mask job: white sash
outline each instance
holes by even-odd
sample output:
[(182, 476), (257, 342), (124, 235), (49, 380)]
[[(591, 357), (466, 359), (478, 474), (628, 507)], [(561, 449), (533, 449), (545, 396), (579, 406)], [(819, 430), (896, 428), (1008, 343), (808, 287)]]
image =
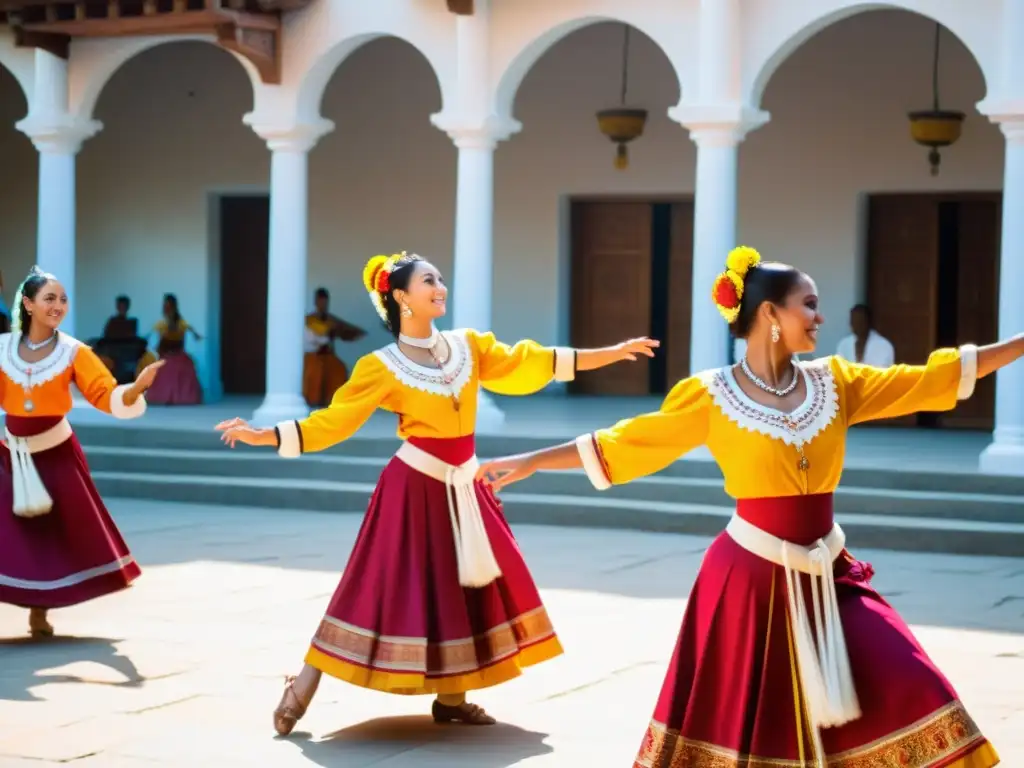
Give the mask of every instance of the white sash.
[(5, 428), (7, 446), (10, 451), (13, 488), (13, 512), (16, 516), (28, 518), (39, 516), (51, 511), (53, 503), (35, 467), (31, 454), (43, 452), (60, 445), (71, 437), (72, 429), (67, 419), (63, 418), (60, 422), (40, 434), (22, 437), (15, 436)]
[(463, 586), (476, 588), (485, 586), (502, 575), (493, 553), (483, 522), (476, 493), (475, 478), (479, 463), (475, 456), (459, 466), (449, 464), (406, 441), (396, 453), (396, 457), (414, 469), (445, 484), (458, 568), (459, 583)]
[[(773, 536), (735, 514), (725, 530), (738, 545), (763, 559), (783, 567), (786, 579), (789, 607), (788, 615), (795, 648), (802, 690), (815, 737), (819, 767), (826, 765), (818, 728), (838, 726), (856, 719), (861, 715), (839, 611), (833, 572), (833, 563), (845, 547), (845, 534), (838, 524), (824, 537), (809, 547), (798, 545)], [(812, 609), (814, 626), (813, 632), (799, 573), (810, 575)]]

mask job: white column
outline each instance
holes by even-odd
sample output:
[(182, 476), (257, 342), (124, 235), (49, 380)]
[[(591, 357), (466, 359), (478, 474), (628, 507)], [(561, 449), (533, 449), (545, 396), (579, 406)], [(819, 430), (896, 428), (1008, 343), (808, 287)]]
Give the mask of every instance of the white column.
[[(1024, 139), (1024, 110), (1013, 117), (999, 117), (1006, 140), (1005, 149), (999, 297), (998, 338), (1007, 339), (1024, 331), (1024, 246)], [(983, 473), (1024, 476), (1024, 362), (1018, 361), (996, 373), (995, 427), (992, 442), (980, 455), (980, 468)]]
[[(432, 122), (451, 137), (458, 149), (452, 304), (453, 326), (489, 331), (492, 324), (493, 266), (494, 152), (499, 141), (506, 139), (521, 128), (516, 121), (493, 114), (488, 75), (490, 68), (490, 0), (478, 0), (472, 16), (457, 16), (457, 43), (458, 83), (456, 105), (446, 105), (446, 110), (431, 117)], [(476, 430), (477, 434), (491, 434), (499, 432), (504, 423), (504, 415), (488, 393), (479, 391)]]
[(62, 331), (75, 336), (76, 230), (76, 157), (83, 143), (102, 128), (99, 122), (74, 117), (67, 112), (68, 99), (67, 61), (41, 50), (36, 50), (34, 88), (28, 116), (15, 126), (31, 139), (39, 154), (36, 263), (44, 270), (53, 273), (63, 284), (68, 294), (70, 310), (62, 325)]
[(268, 309), (266, 359), (266, 394), (263, 402), (251, 418), (256, 425), (266, 426), (287, 420), (304, 418), (310, 411), (302, 395), (303, 335), (307, 285), (308, 209), (308, 154), (321, 136), (333, 129), (333, 123), (326, 121), (278, 128), (253, 125), (254, 130), (266, 141), (271, 152), (268, 275)]
[(737, 245), (737, 194), (739, 145), (749, 131), (767, 122), (768, 115), (761, 111), (729, 106), (703, 106), (681, 105), (670, 110), (670, 115), (690, 130), (690, 135), (697, 147), (695, 194), (690, 373), (725, 366), (729, 361), (729, 336), (728, 327), (715, 307), (711, 298), (711, 290), (716, 275), (724, 270), (727, 253)]

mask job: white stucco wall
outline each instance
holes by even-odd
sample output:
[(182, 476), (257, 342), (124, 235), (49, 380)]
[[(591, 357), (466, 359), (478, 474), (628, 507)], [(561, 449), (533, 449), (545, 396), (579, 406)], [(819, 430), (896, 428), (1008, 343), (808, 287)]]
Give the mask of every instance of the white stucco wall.
[[(822, 351), (831, 351), (842, 334), (847, 307), (862, 297), (861, 199), (869, 191), (999, 190), (1002, 184), (1002, 136), (972, 108), (987, 92), (978, 65), (960, 42), (944, 38), (941, 81), (944, 106), (969, 112), (962, 140), (943, 155), (942, 176), (930, 177), (924, 151), (909, 140), (906, 111), (929, 106), (933, 22), (910, 13), (880, 10), (848, 18), (815, 35), (780, 64), (765, 84), (761, 105), (773, 115), (770, 123), (749, 136), (740, 152), (739, 237), (771, 257), (794, 262), (817, 277), (830, 323), (822, 337)], [(79, 238), (77, 326), (82, 337), (99, 331), (117, 293), (131, 294), (134, 313), (146, 324), (157, 317), (162, 292), (177, 292), (184, 315), (212, 337), (217, 328), (208, 328), (208, 198), (212, 192), (266, 188), (270, 158), (263, 144), (240, 120), (254, 100), (248, 74), (232, 56), (202, 42), (161, 45), (127, 62), (99, 96), (95, 115), (106, 128), (84, 146), (78, 164)], [(693, 194), (695, 150), (685, 131), (665, 117), (667, 108), (680, 102), (679, 70), (693, 65), (692, 46), (685, 46), (687, 33), (651, 29), (676, 45), (675, 66), (650, 38), (633, 34), (629, 101), (651, 111), (647, 133), (631, 147), (631, 167), (623, 174), (612, 167), (614, 148), (597, 130), (594, 112), (618, 103), (622, 27), (605, 22), (576, 31), (540, 57), (523, 78), (512, 112), (524, 128), (496, 153), (494, 328), (502, 337), (565, 341), (562, 201), (570, 194)], [(409, 43), (382, 37), (354, 50), (329, 81), (321, 112), (338, 126), (313, 151), (310, 160), (310, 293), (319, 284), (331, 289), (336, 312), (375, 331), (366, 341), (345, 348), (349, 360), (386, 339), (359, 284), (360, 267), (372, 253), (405, 249), (419, 251), (450, 271), (453, 240), (456, 151), (447, 137), (430, 125), (429, 115), (443, 108), (438, 78), (453, 66), (444, 53), (423, 44), (434, 64)], [(32, 264), (35, 235), (36, 151), (10, 124), (25, 114), (25, 102), (13, 77), (0, 73), (0, 265), (10, 284)], [(204, 373), (216, 348), (213, 340), (192, 348)], [(449, 34), (445, 21), (431, 17), (438, 39)], [(680, 14), (693, 13), (694, 3), (680, 3)], [(768, 43), (751, 46), (768, 58)]]

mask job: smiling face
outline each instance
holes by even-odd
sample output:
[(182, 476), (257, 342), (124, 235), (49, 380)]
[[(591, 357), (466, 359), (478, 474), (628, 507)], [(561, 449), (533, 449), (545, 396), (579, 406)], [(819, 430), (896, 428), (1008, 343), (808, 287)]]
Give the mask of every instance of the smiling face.
[(68, 308), (68, 297), (64, 288), (58, 280), (48, 280), (40, 288), (33, 298), (23, 297), (23, 304), (30, 313), (32, 323), (40, 325), (51, 330), (56, 330), (66, 315)]
[(780, 328), (780, 341), (791, 354), (806, 354), (814, 351), (817, 344), (818, 328), (825, 321), (819, 311), (819, 304), (816, 285), (810, 277), (802, 274), (781, 306), (775, 305), (773, 314)]
[(448, 290), (440, 273), (430, 262), (420, 261), (415, 263), (406, 290), (395, 290), (393, 294), (399, 305), (406, 304), (412, 311), (413, 317), (435, 319), (445, 315)]

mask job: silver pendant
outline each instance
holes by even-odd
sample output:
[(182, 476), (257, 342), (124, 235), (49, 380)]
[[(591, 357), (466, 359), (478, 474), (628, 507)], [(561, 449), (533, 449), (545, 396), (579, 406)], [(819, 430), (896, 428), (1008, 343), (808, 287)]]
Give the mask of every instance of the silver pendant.
[(26, 399), (24, 403), (24, 409), (27, 413), (31, 413), (34, 409), (34, 402), (30, 399)]

